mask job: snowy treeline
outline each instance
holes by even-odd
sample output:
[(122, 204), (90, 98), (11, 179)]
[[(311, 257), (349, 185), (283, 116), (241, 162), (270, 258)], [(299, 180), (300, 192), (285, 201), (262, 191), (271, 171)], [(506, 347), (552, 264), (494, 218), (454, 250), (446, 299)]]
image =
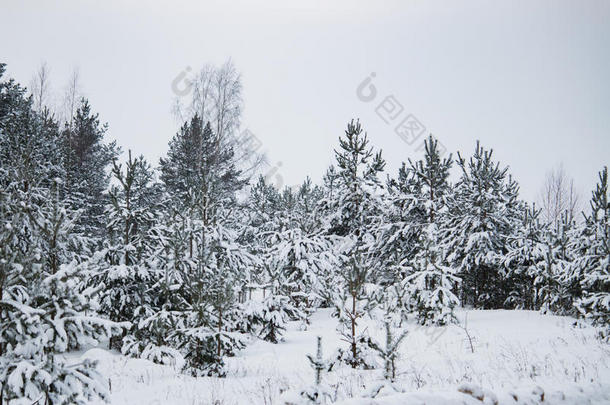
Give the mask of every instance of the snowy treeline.
[[(445, 325), (456, 321), (453, 311), (458, 305), (484, 309), (521, 308), (586, 318), (599, 327), (601, 337), (607, 339), (610, 309), (610, 235), (607, 167), (602, 170), (583, 222), (574, 220), (567, 211), (556, 224), (543, 222), (536, 207), (519, 198), (518, 186), (505, 167), (493, 159), (492, 151), (477, 144), (471, 157), (442, 157), (436, 141), (430, 136), (420, 160), (405, 162), (395, 176), (385, 174), (382, 154), (371, 147), (359, 121), (350, 121), (335, 150), (336, 161), (318, 186), (307, 178), (299, 188), (278, 190), (243, 164), (234, 135), (236, 120), (223, 120), (239, 115), (239, 105), (216, 98), (227, 109), (212, 114), (195, 103), (157, 167), (128, 151), (126, 162), (119, 164), (120, 147), (104, 140), (107, 127), (84, 98), (66, 122), (59, 122), (47, 109), (35, 107), (25, 88), (3, 75), (5, 67), (0, 64), (0, 402), (19, 400), (52, 403), (84, 403), (93, 398), (108, 398), (107, 382), (96, 370), (94, 361), (69, 365), (60, 354), (88, 345), (103, 342), (127, 355), (182, 367), (183, 372), (196, 376), (225, 376), (224, 360), (246, 346), (254, 337), (278, 344), (288, 321), (300, 321), (305, 329), (316, 308), (333, 308), (346, 346), (328, 359), (311, 361), (319, 369), (339, 361), (360, 369), (379, 366), (370, 357), (381, 357), (387, 380), (393, 380), (394, 349), (403, 337), (402, 322), (414, 317), (421, 325)], [(373, 342), (358, 320), (372, 314), (381, 318), (388, 335), (385, 343)], [(250, 299), (254, 288), (265, 288), (264, 300)], [(462, 174), (451, 184), (448, 173), (455, 164)]]

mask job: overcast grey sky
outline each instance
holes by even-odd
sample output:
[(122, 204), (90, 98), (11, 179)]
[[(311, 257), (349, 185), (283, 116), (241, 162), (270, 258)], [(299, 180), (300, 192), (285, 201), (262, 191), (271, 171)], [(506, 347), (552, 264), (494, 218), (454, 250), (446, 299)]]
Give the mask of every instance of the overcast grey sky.
[[(307, 174), (317, 181), (333, 159), (333, 150), (349, 118), (360, 118), (373, 144), (382, 149), (392, 175), (401, 161), (418, 156), (415, 145), (408, 145), (393, 131), (397, 121), (387, 125), (374, 110), (386, 96), (392, 96), (405, 108), (400, 118), (411, 113), (451, 151), (459, 150), (469, 155), (478, 139), (508, 166), (521, 185), (523, 197), (533, 200), (547, 171), (562, 161), (587, 199), (600, 169), (610, 162), (610, 1), (311, 1), (197, 1), (147, 2), (119, 1), (0, 1), (0, 60), (8, 64), (8, 73), (26, 85), (42, 60), (50, 67), (54, 90), (61, 90), (74, 66), (79, 68), (84, 93), (110, 127), (108, 136), (157, 163), (178, 125), (170, 113), (173, 98), (171, 81), (188, 66), (197, 69), (205, 63), (219, 64), (231, 57), (243, 77), (245, 106), (243, 124), (260, 138), (272, 164), (281, 163), (280, 172), (287, 184), (299, 183)], [(365, 103), (356, 96), (357, 86), (373, 72), (377, 98)]]

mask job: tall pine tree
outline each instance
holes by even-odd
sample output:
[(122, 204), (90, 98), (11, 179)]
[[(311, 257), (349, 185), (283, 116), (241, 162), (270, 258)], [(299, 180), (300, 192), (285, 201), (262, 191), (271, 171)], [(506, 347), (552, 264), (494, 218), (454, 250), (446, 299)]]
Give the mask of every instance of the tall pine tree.
[(484, 149), (478, 142), (473, 155), (467, 162), (458, 152), (458, 164), (462, 172), (461, 178), (456, 184), (454, 192), (448, 200), (448, 214), (444, 237), (449, 254), (448, 261), (457, 271), (462, 280), (461, 297), (462, 304), (469, 304), (477, 308), (501, 308), (509, 296), (505, 282), (505, 272), (502, 265), (507, 249), (506, 237), (512, 233), (519, 216), (518, 185), (508, 174), (508, 167), (500, 168), (500, 164), (492, 160), (493, 151)]
[(340, 353), (340, 359), (355, 368), (367, 366), (363, 350), (366, 337), (358, 330), (359, 320), (365, 313), (369, 300), (365, 286), (379, 274), (374, 265), (373, 255), (374, 237), (373, 230), (381, 218), (379, 191), (383, 188), (378, 176), (383, 171), (385, 164), (380, 152), (374, 153), (369, 144), (368, 137), (363, 131), (360, 123), (352, 120), (347, 126), (344, 137), (339, 139), (340, 149), (335, 151), (338, 169), (337, 176), (337, 192), (332, 202), (333, 210), (330, 232), (342, 238), (340, 251), (341, 255), (340, 273), (343, 279), (342, 290), (337, 296), (336, 304), (341, 326), (340, 332), (349, 345), (349, 349)]

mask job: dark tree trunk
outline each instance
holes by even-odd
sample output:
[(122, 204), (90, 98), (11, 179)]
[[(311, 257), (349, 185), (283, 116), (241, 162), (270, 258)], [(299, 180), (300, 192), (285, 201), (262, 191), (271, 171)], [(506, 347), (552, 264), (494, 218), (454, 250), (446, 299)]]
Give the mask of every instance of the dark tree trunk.
[(222, 308), (219, 308), (219, 323), (218, 327), (217, 344), (217, 355), (220, 360), (220, 358), (222, 353), (221, 348), (221, 339), (220, 335), (222, 328)]
[(352, 294), (352, 306), (351, 327), (352, 341), (351, 346), (352, 354), (354, 362), (353, 366), (355, 369), (355, 361), (357, 356), (356, 333), (356, 315), (357, 317), (356, 310), (357, 310), (356, 305), (356, 296)]

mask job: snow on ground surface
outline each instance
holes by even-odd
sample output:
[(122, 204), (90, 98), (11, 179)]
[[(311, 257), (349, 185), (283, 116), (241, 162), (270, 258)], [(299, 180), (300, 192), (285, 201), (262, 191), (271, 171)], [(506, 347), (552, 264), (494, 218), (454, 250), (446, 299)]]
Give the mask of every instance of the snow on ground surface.
[[(396, 384), (405, 394), (390, 393), (374, 399), (357, 399), (371, 390), (379, 382), (381, 370), (366, 371), (356, 370), (341, 366), (324, 375), (324, 381), (337, 395), (337, 402), (346, 405), (385, 404), (492, 404), (497, 398), (498, 404), (610, 404), (610, 346), (595, 339), (593, 328), (573, 327), (574, 319), (541, 315), (535, 312), (494, 310), (490, 311), (468, 311), (468, 331), (473, 339), (474, 353), (472, 353), (465, 331), (457, 326), (437, 328), (408, 325), (410, 332), (401, 347), (401, 359), (398, 364), (399, 375)], [(316, 336), (322, 336), (325, 357), (339, 347), (345, 347), (336, 331), (337, 321), (331, 317), (329, 310), (322, 310), (312, 316), (312, 323), (307, 331), (301, 331), (296, 323), (291, 325), (285, 336), (285, 342), (276, 345), (261, 341), (252, 343), (236, 357), (228, 359), (229, 378), (195, 378), (178, 373), (170, 366), (160, 366), (144, 360), (132, 359), (98, 348), (87, 351), (83, 356), (99, 360), (100, 371), (111, 381), (112, 404), (187, 404), (191, 405), (280, 404), (280, 393), (289, 389), (296, 389), (313, 384), (313, 374), (305, 355), (316, 351)], [(367, 325), (370, 334), (383, 342), (383, 329), (370, 320)], [(458, 318), (463, 320), (467, 312), (459, 311)]]

